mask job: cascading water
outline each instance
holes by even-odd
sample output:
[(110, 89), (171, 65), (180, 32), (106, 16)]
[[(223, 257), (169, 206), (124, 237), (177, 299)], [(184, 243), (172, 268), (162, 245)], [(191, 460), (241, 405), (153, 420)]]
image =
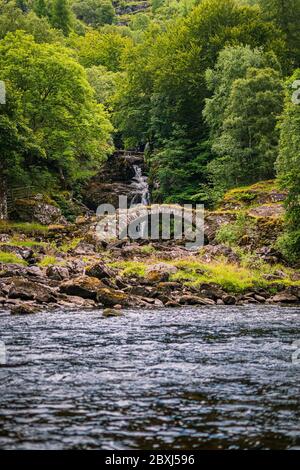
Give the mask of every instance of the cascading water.
[(133, 167), (135, 174), (132, 181), (131, 185), (136, 191), (132, 199), (130, 206), (133, 207), (139, 205), (148, 206), (150, 203), (150, 195), (148, 182), (148, 178), (142, 174), (142, 168), (137, 165), (133, 165)]
[[(143, 175), (141, 167), (137, 165), (133, 165), (133, 167), (135, 174), (132, 181), (131, 185), (134, 189), (135, 193), (131, 201), (130, 207), (142, 206), (141, 207), (150, 205), (150, 194), (148, 182), (148, 178)], [(147, 229), (147, 221), (140, 223), (136, 225), (136, 231), (143, 239), (146, 235)]]

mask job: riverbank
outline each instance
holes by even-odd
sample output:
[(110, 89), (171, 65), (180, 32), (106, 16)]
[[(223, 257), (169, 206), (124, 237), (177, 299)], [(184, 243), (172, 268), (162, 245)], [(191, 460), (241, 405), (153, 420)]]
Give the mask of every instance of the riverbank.
[(96, 234), (98, 219), (91, 215), (77, 217), (76, 222), (52, 225), (40, 225), (36, 223), (0, 223), (0, 305), (16, 314), (36, 313), (44, 310), (65, 308), (104, 309), (106, 315), (119, 315), (121, 309), (132, 307), (145, 308), (179, 307), (189, 305), (219, 305), (272, 304), (284, 303), (296, 305), (300, 303), (300, 275), (299, 266), (289, 264), (276, 247), (276, 241), (283, 228), (283, 194), (278, 191), (273, 182), (263, 182), (248, 188), (241, 188), (228, 192), (218, 210), (205, 213), (205, 246), (192, 252), (186, 248), (183, 241), (112, 240), (108, 242), (99, 241)]

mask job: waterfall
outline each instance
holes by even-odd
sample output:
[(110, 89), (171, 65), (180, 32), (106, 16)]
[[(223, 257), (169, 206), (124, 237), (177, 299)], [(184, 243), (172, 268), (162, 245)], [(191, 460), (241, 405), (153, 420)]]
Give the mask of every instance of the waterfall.
[[(137, 165), (133, 165), (133, 167), (135, 174), (132, 180), (131, 186), (134, 190), (134, 195), (130, 203), (130, 207), (143, 206), (150, 206), (150, 194), (148, 182), (148, 178), (143, 175), (141, 167)], [(138, 234), (143, 238), (147, 238), (148, 232), (148, 225), (147, 220), (136, 225), (135, 229)]]
[(148, 206), (150, 203), (150, 195), (148, 182), (148, 178), (142, 174), (142, 168), (137, 165), (133, 165), (133, 167), (135, 174), (132, 181), (131, 185), (134, 189), (135, 194), (134, 195), (131, 202), (130, 207), (133, 207), (139, 205)]

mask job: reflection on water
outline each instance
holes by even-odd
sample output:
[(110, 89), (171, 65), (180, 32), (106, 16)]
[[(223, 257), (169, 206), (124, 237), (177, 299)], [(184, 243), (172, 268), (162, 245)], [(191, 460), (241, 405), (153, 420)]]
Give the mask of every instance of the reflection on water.
[(290, 448), (300, 446), (299, 393), (300, 364), (292, 364), (293, 342), (300, 337), (300, 310), (296, 308), (262, 307), (205, 307), (142, 312), (130, 311), (122, 318), (102, 318), (101, 312), (85, 313), (49, 313), (28, 317), (13, 317), (6, 313), (0, 314), (0, 339), (6, 343), (7, 364), (0, 367), (0, 449), (141, 449)]

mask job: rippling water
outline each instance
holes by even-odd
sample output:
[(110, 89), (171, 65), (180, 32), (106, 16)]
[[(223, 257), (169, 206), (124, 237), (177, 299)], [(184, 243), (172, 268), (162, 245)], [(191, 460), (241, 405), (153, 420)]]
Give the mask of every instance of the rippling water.
[(103, 318), (100, 311), (89, 313), (72, 312), (50, 313), (27, 317), (15, 317), (0, 312), (0, 340), (5, 342), (7, 349), (7, 364), (0, 366), (0, 449), (147, 449), (288, 448), (300, 446), (299, 393), (300, 365), (292, 362), (293, 342), (300, 338), (300, 309), (291, 308), (246, 306), (248, 307), (204, 307), (141, 312), (129, 311), (121, 318)]

